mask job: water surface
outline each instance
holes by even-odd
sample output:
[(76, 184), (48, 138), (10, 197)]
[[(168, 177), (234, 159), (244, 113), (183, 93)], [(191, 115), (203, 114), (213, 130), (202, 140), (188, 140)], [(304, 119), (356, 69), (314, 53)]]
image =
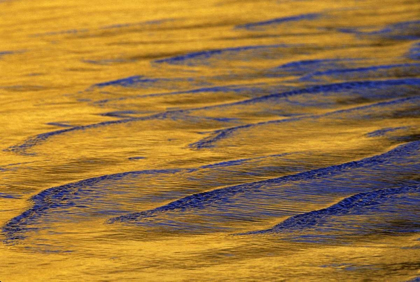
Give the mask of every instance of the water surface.
[(420, 3), (416, 1), (294, 1), (290, 0), (236, 1), (87, 1), (0, 0), (0, 167), (1, 281), (377, 281), (418, 281), (420, 265), (420, 122)]

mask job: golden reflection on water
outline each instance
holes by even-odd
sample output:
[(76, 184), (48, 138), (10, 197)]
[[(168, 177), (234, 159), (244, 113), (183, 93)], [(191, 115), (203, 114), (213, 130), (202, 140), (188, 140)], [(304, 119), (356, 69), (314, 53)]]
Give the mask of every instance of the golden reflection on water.
[[(415, 202), (419, 195), (418, 160), (419, 118), (419, 22), (420, 4), (416, 1), (166, 1), (48, 1), (0, 0), (0, 222), (3, 227), (0, 269), (0, 281), (371, 281), (404, 281), (419, 276), (420, 265), (418, 230), (420, 214)], [(271, 228), (293, 216), (329, 208), (334, 207), (314, 220), (331, 220), (314, 229), (271, 233)], [(385, 189), (366, 210), (356, 205), (345, 211), (333, 205), (352, 196), (371, 197), (369, 192)], [(269, 229), (261, 234), (247, 233)]]

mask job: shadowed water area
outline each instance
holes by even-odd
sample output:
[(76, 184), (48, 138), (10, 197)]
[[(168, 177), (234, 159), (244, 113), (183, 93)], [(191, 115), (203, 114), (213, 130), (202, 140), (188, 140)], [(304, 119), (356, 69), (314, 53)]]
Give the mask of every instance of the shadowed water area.
[(206, 1), (166, 0), (148, 1), (90, 1), (0, 0), (0, 281), (419, 281), (420, 274), (420, 1), (318, 1), (293, 0), (259, 1), (214, 0)]

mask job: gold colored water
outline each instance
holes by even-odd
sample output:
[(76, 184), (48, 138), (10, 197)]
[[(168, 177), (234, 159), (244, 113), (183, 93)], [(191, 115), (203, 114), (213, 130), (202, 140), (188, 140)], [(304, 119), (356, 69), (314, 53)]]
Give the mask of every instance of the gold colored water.
[(184, 0), (122, 1), (0, 0), (0, 225), (0, 281), (411, 281), (420, 278), (420, 208), (420, 124), (419, 120), (420, 58), (420, 2), (407, 0), (323, 1), (292, 0), (224, 1), (213, 0), (198, 2)]

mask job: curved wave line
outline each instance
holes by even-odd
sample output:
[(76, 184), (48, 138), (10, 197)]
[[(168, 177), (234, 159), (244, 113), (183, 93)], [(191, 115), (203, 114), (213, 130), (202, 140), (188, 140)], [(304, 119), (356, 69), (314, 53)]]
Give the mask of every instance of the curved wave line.
[(380, 200), (382, 200), (390, 196), (401, 194), (416, 192), (420, 191), (420, 185), (414, 185), (412, 186), (408, 186), (396, 188), (381, 189), (369, 192), (359, 193), (345, 198), (337, 203), (326, 208), (301, 214), (290, 217), (272, 228), (264, 230), (248, 232), (239, 235), (262, 234), (268, 233), (289, 232), (298, 231), (315, 226), (323, 222), (328, 216), (336, 216), (350, 214), (353, 209), (357, 209), (363, 207), (378, 205)]
[(404, 98), (401, 98), (388, 101), (380, 102), (362, 106), (341, 110), (334, 111), (319, 115), (313, 115), (294, 118), (275, 120), (267, 121), (251, 124), (247, 124), (228, 128), (214, 131), (211, 135), (207, 137), (189, 145), (192, 148), (196, 149), (209, 148), (213, 147), (216, 142), (229, 136), (236, 131), (257, 126), (282, 123), (291, 122), (307, 119), (315, 119), (343, 113), (349, 113), (353, 111), (357, 111), (362, 110), (378, 107), (386, 106), (408, 101), (414, 100), (420, 100), (420, 97), (408, 97)]
[(279, 183), (283, 183), (291, 181), (297, 181), (321, 178), (327, 176), (332, 176), (345, 170), (363, 167), (370, 165), (376, 165), (387, 162), (390, 156), (398, 155), (404, 152), (412, 150), (418, 150), (420, 147), (420, 141), (417, 141), (401, 145), (385, 153), (360, 160), (308, 171), (281, 177), (222, 188), (191, 195), (150, 210), (134, 213), (109, 219), (106, 223), (125, 222), (132, 222), (156, 216), (158, 214), (176, 210), (183, 210), (195, 208), (203, 208), (208, 205), (227, 201), (231, 197), (237, 194), (252, 193), (259, 190), (263, 184)]

